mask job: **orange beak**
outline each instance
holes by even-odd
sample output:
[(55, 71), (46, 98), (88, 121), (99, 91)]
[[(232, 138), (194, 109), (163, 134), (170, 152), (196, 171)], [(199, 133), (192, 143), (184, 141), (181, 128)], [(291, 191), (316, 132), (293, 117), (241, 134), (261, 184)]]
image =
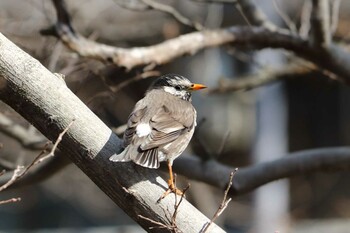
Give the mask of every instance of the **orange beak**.
[(194, 91), (202, 89), (207, 88), (205, 85), (201, 84), (192, 84), (190, 88), (190, 90)]

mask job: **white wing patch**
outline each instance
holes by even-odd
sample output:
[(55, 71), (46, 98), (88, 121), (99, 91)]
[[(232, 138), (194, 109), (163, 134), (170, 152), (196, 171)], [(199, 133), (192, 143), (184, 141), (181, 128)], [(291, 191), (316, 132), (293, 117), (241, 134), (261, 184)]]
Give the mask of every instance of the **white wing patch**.
[(149, 124), (147, 123), (141, 123), (137, 125), (136, 129), (136, 133), (138, 137), (142, 137), (146, 136), (150, 134), (152, 130)]

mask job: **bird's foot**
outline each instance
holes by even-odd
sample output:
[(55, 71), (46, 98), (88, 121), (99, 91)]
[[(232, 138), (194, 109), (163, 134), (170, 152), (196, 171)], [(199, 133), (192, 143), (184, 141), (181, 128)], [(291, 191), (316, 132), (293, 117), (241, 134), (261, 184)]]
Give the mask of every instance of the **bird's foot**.
[(180, 196), (184, 196), (185, 197), (184, 193), (187, 188), (184, 190), (183, 191), (179, 189), (175, 186), (174, 182), (171, 182), (171, 180), (168, 180), (168, 188), (157, 201), (157, 203), (158, 203), (168, 195), (168, 194), (173, 193)]

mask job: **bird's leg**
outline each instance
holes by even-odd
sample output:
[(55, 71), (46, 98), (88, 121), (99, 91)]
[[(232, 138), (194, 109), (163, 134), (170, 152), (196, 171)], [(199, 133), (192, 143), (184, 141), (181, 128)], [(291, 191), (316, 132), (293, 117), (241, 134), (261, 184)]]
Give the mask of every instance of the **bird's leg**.
[(169, 172), (169, 177), (170, 177), (168, 181), (168, 186), (170, 191), (177, 194), (177, 195), (181, 195), (184, 193), (176, 187), (173, 174), (172, 168), (172, 164), (168, 159), (167, 163)]
[(172, 168), (172, 164), (168, 159), (167, 163), (169, 172), (169, 177), (170, 177), (168, 181), (168, 188), (158, 200), (158, 202), (162, 199), (166, 197), (168, 194), (172, 192), (178, 195), (182, 196), (183, 194), (183, 192), (177, 188), (175, 184), (174, 179)]
[(168, 185), (169, 189), (171, 190), (175, 188), (175, 184), (173, 175), (172, 166), (169, 160), (167, 162), (169, 172), (169, 176)]

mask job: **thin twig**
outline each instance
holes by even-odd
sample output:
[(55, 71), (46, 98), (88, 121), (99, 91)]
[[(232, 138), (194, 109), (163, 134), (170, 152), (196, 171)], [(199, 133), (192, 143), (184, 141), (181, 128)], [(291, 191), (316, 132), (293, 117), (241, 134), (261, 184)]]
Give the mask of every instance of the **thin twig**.
[(160, 75), (161, 74), (160, 71), (157, 71), (153, 70), (151, 71), (146, 71), (133, 77), (134, 78), (130, 78), (125, 81), (122, 82), (115, 86), (110, 86), (110, 89), (114, 92), (112, 93), (116, 93), (118, 92), (125, 87), (131, 84), (132, 83), (149, 78), (155, 77)]
[(51, 151), (46, 155), (36, 161), (35, 161), (33, 165), (34, 165), (38, 164), (51, 157), (55, 155), (54, 154), (56, 150), (58, 145), (62, 140), (63, 137), (69, 129), (73, 124), (76, 119), (73, 119), (68, 125), (59, 135), (56, 141), (51, 149)]
[(162, 223), (151, 219), (141, 215), (138, 215), (139, 218), (149, 221), (149, 222), (154, 224), (158, 226), (159, 227), (149, 227), (149, 229), (158, 228), (165, 228), (170, 230), (172, 228), (168, 228), (170, 227)]
[(233, 182), (233, 178), (236, 173), (237, 173), (238, 169), (239, 168), (234, 168), (236, 169), (232, 172), (230, 174), (229, 182), (225, 191), (223, 199), (218, 209), (213, 216), (209, 223), (206, 223), (203, 227), (203, 229), (199, 232), (201, 233), (205, 233), (209, 228), (215, 221), (223, 212), (227, 207), (229, 203), (231, 200), (231, 198), (227, 199), (228, 193), (231, 187)]
[(151, 0), (141, 0), (143, 3), (156, 10), (163, 12), (165, 12), (171, 15), (178, 21), (183, 24), (193, 28), (199, 31), (204, 29), (204, 26), (201, 24), (197, 22), (193, 22), (189, 19), (187, 18), (174, 8), (169, 5), (158, 2)]
[(280, 80), (293, 77), (300, 75), (306, 74), (316, 69), (312, 64), (306, 63), (305, 62), (303, 66), (298, 64), (293, 63), (277, 69), (266, 68), (260, 71), (259, 73), (250, 75), (246, 75), (242, 77), (233, 80), (227, 79), (223, 79), (219, 81), (218, 87), (208, 89), (207, 94), (222, 94), (230, 92), (239, 91), (245, 91), (249, 90)]
[(177, 195), (175, 195), (175, 199), (174, 212), (171, 219), (172, 225), (174, 227), (176, 227), (176, 219), (178, 212), (179, 207), (183, 200), (185, 196), (185, 194), (189, 188), (190, 187), (189, 183), (186, 188), (181, 191), (183, 192), (180, 199), (178, 203), (177, 202)]
[[(189, 189), (190, 185), (188, 185), (183, 191), (182, 189), (182, 194), (180, 199), (178, 203), (177, 199), (177, 195), (175, 193), (175, 199), (174, 197), (175, 202), (174, 206), (174, 210), (173, 214), (171, 214), (169, 209), (166, 210), (164, 209), (163, 208), (164, 214), (169, 222), (168, 226), (164, 224), (146, 217), (141, 215), (138, 215), (140, 218), (148, 221), (158, 226), (154, 227), (149, 227), (149, 229), (158, 228), (165, 228), (172, 232), (178, 233), (182, 233), (181, 232), (178, 228), (176, 223), (176, 219), (179, 209), (179, 207), (184, 199), (186, 191)], [(174, 184), (176, 188), (176, 174), (174, 174)], [(159, 201), (158, 199), (157, 203)]]
[[(86, 101), (87, 105), (91, 104), (96, 98), (109, 98), (113, 97), (117, 98), (116, 94), (124, 88), (132, 83), (146, 79), (158, 76), (161, 74), (159, 71), (153, 70), (149, 70), (151, 71), (145, 71), (142, 73), (137, 74), (133, 77), (126, 80), (118, 84), (113, 86), (106, 82), (105, 78), (101, 75), (99, 75), (109, 90), (101, 92), (97, 94), (92, 96), (88, 99)], [(117, 135), (121, 134), (126, 130), (124, 129), (119, 133), (115, 132)]]
[(299, 34), (302, 38), (306, 39), (308, 36), (310, 30), (311, 24), (310, 25), (311, 18), (312, 4), (311, 0), (307, 0), (305, 1), (304, 1), (301, 12), (301, 25), (299, 30)]
[(295, 24), (291, 19), (280, 7), (277, 1), (278, 0), (273, 0), (273, 5), (277, 13), (281, 18), (293, 34), (297, 34), (297, 28)]
[(12, 176), (10, 180), (1, 186), (0, 187), (0, 192), (6, 189), (7, 188), (19, 179), (21, 175), (25, 169), (24, 170), (24, 166), (17, 166), (17, 167), (14, 171)]
[(334, 35), (337, 29), (339, 20), (339, 11), (342, 0), (334, 0), (332, 1), (331, 16), (331, 24), (330, 28), (332, 35)]
[(38, 133), (34, 133), (15, 122), (9, 117), (1, 113), (0, 114), (0, 131), (3, 133), (19, 142), (24, 148), (34, 150), (42, 150), (44, 142), (48, 141), (47, 140), (47, 139)]
[(217, 156), (217, 158), (223, 153), (225, 146), (228, 140), (230, 135), (230, 131), (228, 130), (227, 130), (221, 142), (216, 154)]
[(270, 21), (269, 21), (267, 17), (260, 8), (259, 8), (250, 0), (237, 0), (237, 7), (245, 18), (248, 20), (250, 25), (261, 26), (273, 31), (277, 30), (277, 27)]
[(173, 7), (169, 5), (158, 2), (151, 0), (130, 1), (114, 0), (115, 3), (124, 8), (135, 11), (143, 11), (152, 9), (169, 14), (176, 19), (176, 20), (184, 25), (191, 27), (199, 31), (204, 29), (203, 25), (197, 22), (194, 22), (189, 19), (183, 15)]
[[(74, 122), (75, 120), (74, 118), (69, 125), (60, 133), (55, 143), (51, 149), (48, 155), (47, 155), (43, 157), (41, 156), (46, 153), (46, 148), (40, 152), (38, 156), (28, 165), (26, 167), (22, 166), (17, 166), (17, 167), (14, 171), (12, 176), (10, 180), (1, 186), (0, 187), (0, 192), (6, 189), (21, 178), (28, 173), (28, 172), (33, 166), (42, 162), (50, 157), (52, 157), (54, 154), (60, 141), (61, 141), (63, 136), (68, 130)], [(48, 144), (46, 144), (47, 148)]]
[(1, 172), (0, 170), (0, 176), (4, 175), (6, 172), (6, 170), (2, 170)]
[(329, 4), (329, 0), (312, 0), (311, 22), (311, 32), (312, 38), (311, 36), (313, 46), (318, 47), (327, 47), (330, 45), (331, 41), (330, 20)]
[(121, 7), (127, 9), (134, 11), (144, 11), (150, 9), (150, 7), (148, 5), (144, 4), (141, 2), (137, 0), (114, 0), (115, 3)]
[(5, 200), (0, 201), (0, 205), (5, 204), (17, 202), (22, 200), (21, 199), (20, 197), (17, 198), (13, 198)]
[(48, 66), (47, 66), (50, 71), (54, 72), (56, 71), (56, 67), (63, 50), (63, 45), (61, 41), (57, 41), (53, 49), (50, 57)]

